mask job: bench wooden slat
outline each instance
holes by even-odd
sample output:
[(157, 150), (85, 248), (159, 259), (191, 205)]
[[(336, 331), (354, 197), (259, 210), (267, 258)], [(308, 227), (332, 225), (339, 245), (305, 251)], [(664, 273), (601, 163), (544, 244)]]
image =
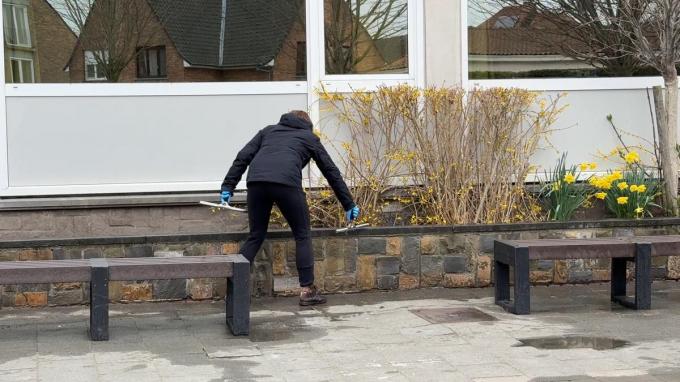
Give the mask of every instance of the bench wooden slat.
[(118, 281), (175, 279), (190, 278), (221, 278), (233, 276), (233, 264), (236, 260), (236, 256), (199, 256), (168, 258), (116, 258), (106, 259), (109, 267), (109, 280)]
[(651, 244), (652, 248), (652, 256), (680, 256), (680, 235), (660, 235), (658, 236), (638, 236), (622, 238), (620, 239), (632, 242), (646, 242)]
[(526, 240), (498, 240), (507, 245), (515, 247), (523, 247), (528, 248), (529, 255), (529, 259), (534, 260), (582, 259), (615, 258), (629, 258), (635, 256), (635, 244), (624, 240), (608, 239), (548, 239)]
[(0, 262), (0, 285), (15, 284), (41, 284), (67, 282), (90, 282), (90, 260), (46, 260), (44, 261), (22, 261)]

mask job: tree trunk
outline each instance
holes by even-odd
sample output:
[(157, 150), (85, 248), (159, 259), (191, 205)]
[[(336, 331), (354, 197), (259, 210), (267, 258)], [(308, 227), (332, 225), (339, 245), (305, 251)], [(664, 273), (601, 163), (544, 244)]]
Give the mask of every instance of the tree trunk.
[[(661, 118), (657, 118), (658, 126), (660, 153), (661, 165), (664, 181), (664, 198), (666, 205), (666, 209), (674, 216), (678, 216), (678, 203), (677, 199), (678, 185), (678, 163), (677, 140), (678, 118), (678, 83), (677, 74), (673, 76), (664, 76), (665, 86), (663, 100), (663, 112), (656, 115), (661, 114)], [(654, 102), (660, 106), (658, 102)]]

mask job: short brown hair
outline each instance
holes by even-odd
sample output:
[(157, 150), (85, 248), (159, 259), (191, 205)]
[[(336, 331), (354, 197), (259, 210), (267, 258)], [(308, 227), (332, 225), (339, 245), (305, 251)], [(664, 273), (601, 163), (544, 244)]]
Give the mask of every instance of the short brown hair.
[(290, 113), (301, 119), (305, 120), (307, 122), (312, 123), (311, 119), (307, 112), (300, 110), (291, 110)]

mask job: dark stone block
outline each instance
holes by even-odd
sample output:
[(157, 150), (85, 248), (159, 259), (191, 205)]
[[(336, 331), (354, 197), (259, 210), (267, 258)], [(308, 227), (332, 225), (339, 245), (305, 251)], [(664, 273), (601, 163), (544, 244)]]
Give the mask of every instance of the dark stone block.
[(58, 260), (81, 259), (83, 255), (81, 250), (72, 248), (67, 249), (62, 247), (52, 248), (52, 255), (53, 259)]
[(400, 271), (400, 259), (396, 257), (390, 256), (383, 256), (381, 257), (377, 257), (376, 261), (377, 265), (377, 276), (390, 275), (398, 275)]
[(323, 260), (325, 257), (326, 241), (323, 239), (313, 239), (312, 242), (312, 248), (315, 260)]
[(363, 237), (359, 239), (358, 250), (359, 254), (386, 254), (386, 239), (384, 238)]
[(423, 256), (421, 259), (421, 274), (428, 275), (443, 274), (444, 269), (443, 266), (444, 262), (444, 258), (440, 256)]
[(80, 289), (63, 290), (59, 290), (51, 289), (48, 295), (48, 304), (57, 306), (74, 305), (81, 304), (85, 301), (83, 295), (83, 291)]
[(587, 283), (592, 282), (592, 270), (579, 270), (575, 271), (571, 271), (568, 276), (568, 282), (571, 283)]
[(539, 260), (535, 262), (536, 266), (536, 270), (547, 271), (552, 269), (554, 264), (554, 260)]
[(379, 276), (377, 280), (377, 285), (378, 289), (385, 290), (393, 290), (398, 289), (399, 285), (399, 276), (391, 275), (386, 275), (384, 276)]
[(152, 246), (148, 245), (136, 245), (125, 248), (125, 257), (130, 258), (149, 257), (153, 257), (153, 250)]
[(402, 271), (407, 274), (412, 275), (419, 275), (420, 271), (420, 239), (417, 237), (405, 237), (402, 242), (402, 254), (401, 258), (402, 264)]
[(18, 285), (17, 286), (16, 291), (21, 292), (49, 292), (51, 285), (49, 284), (20, 284)]
[(482, 234), (479, 238), (480, 242), (479, 245), (480, 249), (482, 252), (491, 253), (493, 252), (494, 245), (494, 241), (498, 238), (498, 235), (494, 234)]
[(153, 298), (161, 300), (174, 300), (183, 299), (187, 297), (186, 285), (186, 280), (182, 279), (178, 279), (176, 280), (157, 280), (153, 281)]
[(83, 252), (83, 259), (99, 258), (103, 257), (102, 250), (98, 248), (86, 248)]
[(463, 256), (445, 256), (443, 263), (443, 268), (445, 273), (463, 273), (467, 272), (467, 258)]
[(659, 267), (655, 267), (651, 269), (651, 275), (653, 279), (664, 279), (667, 277), (667, 273), (668, 273), (666, 268)]

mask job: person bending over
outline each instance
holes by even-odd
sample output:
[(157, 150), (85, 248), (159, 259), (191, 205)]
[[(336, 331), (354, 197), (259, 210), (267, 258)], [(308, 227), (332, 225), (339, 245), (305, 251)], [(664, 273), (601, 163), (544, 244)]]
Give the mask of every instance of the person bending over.
[(264, 128), (238, 153), (221, 186), (221, 201), (228, 203), (244, 172), (249, 168), (247, 179), (247, 204), (250, 233), (240, 252), (252, 264), (266, 236), (272, 207), (276, 204), (291, 228), (296, 244), (296, 265), (302, 289), (299, 302), (302, 306), (322, 304), (326, 301), (314, 284), (314, 261), (310, 231), (310, 219), (305, 194), (302, 187), (302, 169), (313, 159), (330, 185), (345, 211), (348, 222), (357, 219), (359, 215), (359, 208), (353, 201), (352, 196), (339, 171), (319, 139), (313, 132), (313, 125), (307, 112), (296, 110), (282, 115), (278, 123)]

